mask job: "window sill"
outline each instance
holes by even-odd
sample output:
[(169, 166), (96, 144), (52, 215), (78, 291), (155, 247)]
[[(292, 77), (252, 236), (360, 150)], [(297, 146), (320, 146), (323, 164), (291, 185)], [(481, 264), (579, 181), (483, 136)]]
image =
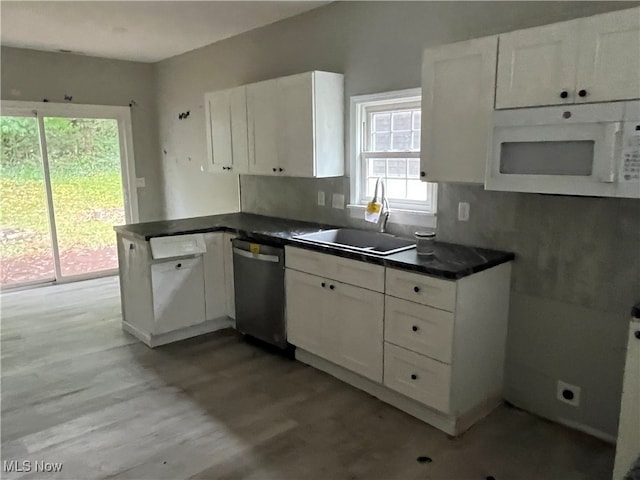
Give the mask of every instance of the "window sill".
[[(388, 222), (393, 224), (412, 225), (428, 228), (436, 228), (437, 220), (436, 214), (424, 211), (410, 210), (406, 210), (391, 208)], [(351, 218), (364, 219), (365, 207), (364, 205), (354, 204), (347, 205)]]

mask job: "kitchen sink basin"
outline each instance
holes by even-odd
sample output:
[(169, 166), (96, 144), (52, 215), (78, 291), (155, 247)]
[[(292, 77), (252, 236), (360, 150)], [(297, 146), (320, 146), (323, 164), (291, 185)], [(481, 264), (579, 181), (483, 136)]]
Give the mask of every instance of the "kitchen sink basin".
[(416, 247), (415, 241), (408, 240), (396, 237), (389, 234), (352, 229), (340, 228), (315, 233), (296, 236), (295, 239), (321, 245), (325, 245), (338, 247), (353, 251), (383, 256), (389, 255), (402, 251), (412, 249)]

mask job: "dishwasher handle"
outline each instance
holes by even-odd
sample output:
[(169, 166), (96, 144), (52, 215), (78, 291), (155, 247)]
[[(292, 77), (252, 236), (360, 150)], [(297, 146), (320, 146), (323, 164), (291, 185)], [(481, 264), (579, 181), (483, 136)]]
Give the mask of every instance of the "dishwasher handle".
[(256, 260), (269, 262), (276, 263), (280, 263), (280, 258), (275, 255), (268, 255), (264, 254), (254, 253), (234, 247), (233, 249), (233, 253), (243, 257)]

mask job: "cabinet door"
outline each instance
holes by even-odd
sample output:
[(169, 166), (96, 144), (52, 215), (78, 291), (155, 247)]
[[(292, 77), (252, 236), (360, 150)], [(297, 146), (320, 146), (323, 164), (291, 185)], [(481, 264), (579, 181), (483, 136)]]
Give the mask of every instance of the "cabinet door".
[(314, 138), (313, 105), (314, 97), (312, 72), (277, 79), (278, 93), (278, 147), (279, 154), (278, 173), (282, 175), (300, 177), (312, 177), (314, 173), (313, 165), (314, 161)]
[(382, 382), (383, 359), (383, 324), (384, 294), (336, 282), (330, 280), (326, 289), (328, 293), (326, 306), (329, 316), (329, 323), (328, 327), (335, 345), (335, 350), (329, 360), (345, 368), (377, 382)]
[(207, 134), (209, 161), (209, 167), (210, 171), (218, 173), (223, 171), (232, 164), (231, 119), (229, 100), (229, 91), (220, 91), (206, 94), (205, 98)]
[(640, 450), (640, 337), (635, 335), (640, 335), (640, 322), (632, 321), (630, 326), (627, 353), (623, 382), (620, 416), (614, 475), (614, 480), (622, 479), (630, 469), (637, 457)]
[(285, 281), (286, 287), (286, 306), (287, 338), (290, 343), (321, 357), (331, 361), (335, 356), (335, 345), (331, 338), (335, 335), (329, 321), (326, 308), (328, 304), (327, 288), (322, 286), (322, 282), (326, 285), (328, 281), (322, 278), (293, 270), (287, 268)]
[(425, 50), (423, 56), (422, 83), (422, 105), (421, 162), (422, 180), (437, 182), (461, 182), (484, 183), (486, 160), (490, 154), (495, 84), (495, 74), (497, 51), (497, 37), (489, 37)]
[(249, 136), (249, 173), (259, 175), (276, 174), (278, 166), (278, 131), (280, 127), (277, 122), (278, 92), (276, 79), (247, 85), (247, 100)]
[(154, 323), (151, 334), (160, 334), (199, 324), (205, 321), (205, 299), (202, 257), (197, 257), (166, 261), (152, 265), (151, 270), (153, 297)]
[(224, 272), (224, 277), (226, 301), (225, 300), (226, 310), (226, 315), (235, 320), (235, 290), (234, 281), (233, 258), (233, 252), (232, 239), (236, 238), (236, 235), (226, 233), (223, 237)]
[(244, 174), (248, 173), (249, 161), (248, 136), (247, 109), (246, 87), (242, 86), (229, 90), (228, 98), (229, 102), (232, 158), (231, 173)]
[(640, 7), (591, 17), (582, 20), (580, 34), (580, 47), (577, 74), (577, 102), (593, 102), (640, 98)]
[(569, 103), (573, 103), (575, 97), (576, 69), (579, 41), (579, 20), (522, 30), (500, 35), (496, 90), (496, 109)]
[(223, 233), (208, 233), (204, 235), (207, 252), (203, 254), (204, 266), (205, 309), (206, 313), (206, 319), (211, 320), (226, 316), (226, 292), (225, 287), (224, 256)]
[(451, 366), (397, 346), (385, 342), (384, 385), (394, 390), (418, 401), (428, 406), (446, 413), (450, 413), (451, 371)]

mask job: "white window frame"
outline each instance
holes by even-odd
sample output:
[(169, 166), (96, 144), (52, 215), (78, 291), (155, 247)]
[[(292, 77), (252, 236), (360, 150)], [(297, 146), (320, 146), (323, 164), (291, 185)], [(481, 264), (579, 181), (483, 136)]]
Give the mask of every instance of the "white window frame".
[[(366, 200), (364, 194), (364, 171), (361, 153), (365, 144), (364, 131), (366, 127), (366, 109), (373, 107), (394, 107), (403, 108), (408, 103), (421, 101), (421, 88), (411, 89), (356, 96), (351, 97), (350, 106), (349, 154), (350, 192), (350, 203), (348, 207), (354, 217), (363, 217)], [(393, 223), (406, 223), (434, 227), (437, 209), (437, 184), (430, 184), (427, 202), (397, 201), (389, 202), (392, 214), (389, 221)], [(395, 157), (404, 158), (414, 156), (419, 158), (420, 152), (385, 152), (385, 158), (391, 158)]]

